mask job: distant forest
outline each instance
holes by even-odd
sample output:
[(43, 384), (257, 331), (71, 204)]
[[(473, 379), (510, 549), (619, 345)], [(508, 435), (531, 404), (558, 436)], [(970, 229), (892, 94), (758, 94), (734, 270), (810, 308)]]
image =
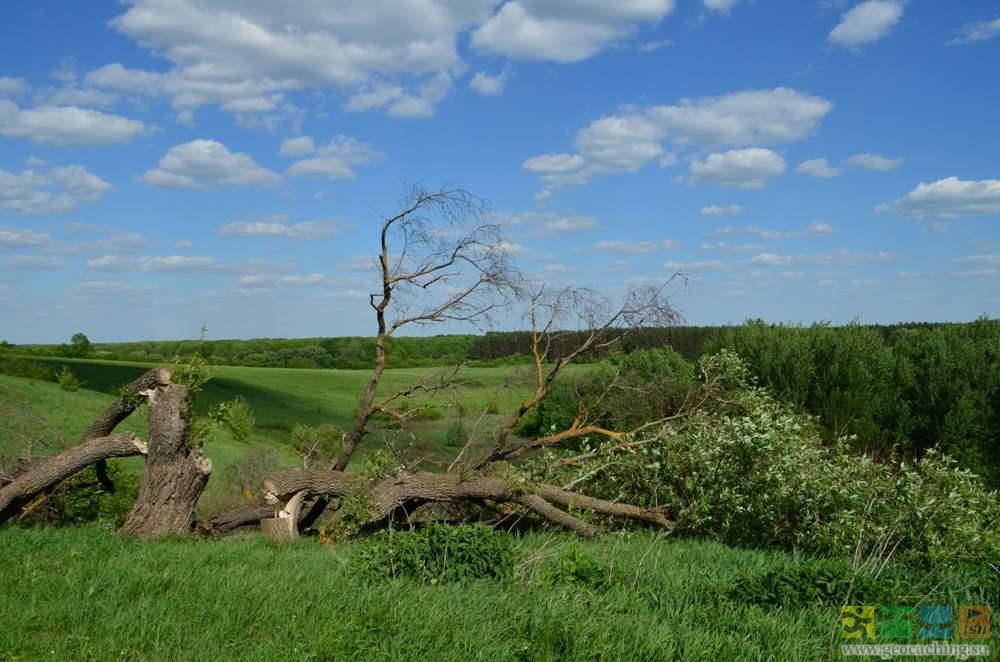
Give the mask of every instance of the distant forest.
[[(318, 337), (293, 339), (265, 338), (245, 340), (177, 340), (87, 344), (85, 353), (75, 344), (39, 345), (14, 345), (0, 341), (0, 348), (22, 355), (70, 357), (157, 363), (170, 361), (176, 356), (199, 353), (212, 364), (255, 367), (362, 369), (371, 367), (375, 339), (368, 337)], [(482, 335), (464, 334), (390, 338), (387, 349), (388, 366), (398, 368), (445, 366), (468, 361), (483, 365), (520, 363), (530, 359), (530, 331), (488, 332)], [(592, 353), (586, 359), (599, 360), (609, 352), (630, 353), (639, 350), (669, 347), (689, 360), (695, 360), (705, 349), (729, 345), (724, 340), (740, 329), (749, 327), (798, 328), (780, 324), (767, 324), (757, 319), (740, 326), (682, 326), (633, 330), (612, 348)], [(850, 325), (875, 331), (887, 344), (892, 344), (900, 331), (954, 327), (962, 324), (914, 322), (889, 325)], [(578, 332), (569, 331), (558, 336), (567, 347), (579, 344)], [(827, 323), (803, 328), (830, 327)], [(554, 346), (552, 354), (557, 355), (560, 348)]]

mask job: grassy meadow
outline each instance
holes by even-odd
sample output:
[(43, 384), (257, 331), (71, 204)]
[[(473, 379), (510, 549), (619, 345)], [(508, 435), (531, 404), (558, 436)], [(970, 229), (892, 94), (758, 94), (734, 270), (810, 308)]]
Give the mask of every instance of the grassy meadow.
[[(712, 541), (659, 535), (649, 531), (611, 533), (589, 542), (563, 532), (513, 534), (514, 570), (505, 578), (438, 583), (411, 577), (373, 577), (364, 572), (365, 551), (384, 543), (372, 538), (326, 545), (313, 538), (291, 547), (277, 547), (249, 531), (222, 538), (139, 542), (119, 537), (107, 526), (75, 527), (4, 526), (0, 536), (0, 660), (74, 659), (225, 660), (412, 660), (820, 660), (838, 656), (840, 606), (850, 602), (854, 584), (841, 583), (845, 562), (774, 550), (733, 548)], [(197, 405), (203, 410), (240, 395), (247, 399), (258, 424), (249, 440), (238, 443), (223, 430), (214, 431), (204, 450), (216, 466), (200, 505), (202, 517), (231, 495), (226, 470), (257, 450), (268, 451), (280, 465), (291, 466), (300, 460), (285, 443), (294, 423), (349, 425), (368, 371), (216, 367)], [(49, 381), (0, 375), (0, 454), (15, 455), (26, 438), (55, 446), (75, 440), (122, 386), (149, 368), (150, 364), (56, 358), (36, 359), (57, 370), (69, 365), (83, 387), (70, 393)], [(458, 419), (471, 431), (482, 412), (484, 436), (531, 388), (531, 374), (522, 367), (475, 368), (462, 371), (463, 385), (448, 393), (411, 399), (410, 406), (432, 405), (441, 416), (417, 420), (407, 433), (380, 426), (371, 436), (411, 442), (428, 467), (449, 460), (458, 449), (447, 444), (446, 429)], [(869, 588), (865, 598), (877, 604), (996, 604), (995, 588), (984, 588), (980, 576), (953, 575), (946, 567), (929, 571), (905, 571)], [(388, 394), (439, 368), (388, 370), (380, 392)], [(121, 427), (146, 436), (142, 409)], [(138, 475), (142, 458), (115, 461)]]

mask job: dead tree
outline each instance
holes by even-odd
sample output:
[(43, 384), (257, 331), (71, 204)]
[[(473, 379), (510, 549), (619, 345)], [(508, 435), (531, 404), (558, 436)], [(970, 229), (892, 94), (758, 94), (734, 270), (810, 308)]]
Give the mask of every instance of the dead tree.
[(147, 446), (131, 433), (110, 436), (115, 427), (129, 415), (157, 388), (170, 383), (170, 370), (157, 368), (148, 371), (122, 389), (121, 395), (99, 416), (83, 435), (81, 443), (57, 455), (42, 460), (29, 463), (24, 470), (0, 491), (0, 523), (16, 516), (31, 499), (48, 492), (62, 481), (93, 464), (100, 466), (111, 458), (146, 454)]
[[(460, 189), (443, 189), (435, 193), (416, 186), (401, 203), (401, 210), (382, 221), (379, 236), (379, 250), (375, 261), (379, 282), (378, 291), (369, 295), (369, 303), (375, 317), (376, 329), (373, 368), (361, 400), (355, 420), (332, 467), (334, 471), (344, 471), (367, 432), (372, 417), (380, 413), (403, 422), (414, 412), (405, 413), (395, 408), (399, 400), (418, 392), (430, 393), (450, 388), (457, 371), (438, 381), (423, 379), (405, 389), (376, 400), (376, 393), (386, 366), (386, 346), (388, 339), (405, 326), (451, 322), (481, 323), (509, 304), (520, 283), (520, 274), (509, 265), (509, 249), (497, 225), (485, 222), (486, 206), (480, 199)], [(310, 507), (300, 526), (311, 526), (327, 506), (327, 500), (321, 495)]]
[[(509, 476), (497, 475), (496, 467), (505, 466), (532, 452), (586, 436), (602, 436), (629, 444), (645, 432), (656, 433), (668, 419), (649, 422), (631, 431), (610, 430), (587, 421), (585, 406), (569, 428), (525, 443), (513, 442), (513, 432), (524, 416), (544, 400), (558, 377), (579, 357), (620, 343), (632, 328), (673, 323), (679, 318), (664, 293), (671, 281), (661, 287), (630, 291), (616, 309), (607, 299), (590, 290), (569, 289), (549, 292), (543, 287), (526, 298), (532, 330), (533, 370), (537, 386), (495, 432), (490, 449), (481, 459), (465, 464), (453, 463), (446, 474), (406, 470), (374, 482), (335, 468), (331, 471), (291, 469), (277, 473), (263, 482), (264, 495), (280, 510), (283, 503), (314, 496), (324, 505), (331, 499), (354, 497), (366, 505), (365, 528), (384, 526), (426, 504), (465, 502), (514, 505), (548, 522), (590, 537), (596, 533), (595, 527), (570, 511), (588, 511), (603, 517), (637, 521), (666, 529), (673, 528), (667, 511), (602, 500), (565, 487), (510, 480)], [(584, 331), (580, 343), (559, 355), (553, 354), (570, 325)], [(285, 519), (275, 518), (281, 540), (290, 538), (287, 517), (296, 508), (285, 508)], [(226, 521), (251, 522), (248, 512), (241, 517), (227, 516)], [(459, 457), (470, 453), (471, 438)], [(267, 526), (275, 532), (276, 523)]]
[(189, 446), (188, 430), (189, 424), (188, 389), (181, 385), (170, 384), (156, 389), (150, 398), (149, 433), (150, 442), (146, 468), (136, 503), (120, 532), (141, 537), (160, 537), (173, 534), (184, 535), (191, 530), (194, 510), (212, 471), (212, 461), (203, 456), (201, 446)]

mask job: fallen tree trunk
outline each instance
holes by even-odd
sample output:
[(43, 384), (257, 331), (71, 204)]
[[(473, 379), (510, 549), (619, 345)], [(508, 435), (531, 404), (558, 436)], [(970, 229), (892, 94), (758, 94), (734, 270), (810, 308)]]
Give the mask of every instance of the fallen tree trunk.
[(198, 526), (200, 531), (205, 534), (212, 535), (227, 533), (239, 528), (258, 525), (262, 519), (274, 516), (274, 509), (270, 506), (261, 506), (248, 509), (224, 513), (204, 522), (199, 522)]
[[(94, 421), (81, 437), (81, 442), (110, 435), (118, 424), (128, 417), (149, 394), (158, 387), (164, 386), (170, 383), (171, 371), (166, 368), (155, 368), (148, 371), (122, 389), (120, 396)], [(105, 491), (114, 494), (116, 487), (108, 474), (106, 461), (101, 459), (96, 464), (97, 477)]]
[(534, 492), (513, 489), (501, 479), (489, 476), (465, 478), (458, 475), (423, 472), (405, 472), (374, 482), (353, 474), (336, 471), (289, 469), (277, 473), (263, 481), (264, 499), (271, 503), (283, 503), (298, 494), (321, 498), (364, 497), (370, 509), (368, 527), (389, 522), (397, 512), (408, 513), (426, 503), (445, 503), (462, 501), (508, 503), (521, 505), (549, 522), (568, 528), (588, 537), (596, 533), (594, 527), (556, 506), (587, 510), (606, 516), (640, 521), (670, 530), (674, 524), (660, 511), (644, 509), (633, 505), (610, 502), (547, 485), (539, 486)]
[(109, 458), (133, 456), (147, 453), (147, 446), (131, 432), (90, 439), (59, 454), (31, 464), (25, 472), (19, 475), (0, 490), (0, 523), (16, 515), (27, 501), (90, 465)]
[(213, 463), (202, 455), (200, 447), (191, 448), (188, 444), (189, 415), (186, 386), (170, 384), (164, 387), (158, 387), (150, 397), (149, 450), (146, 469), (135, 506), (121, 530), (123, 534), (141, 537), (159, 537), (172, 534), (183, 535), (190, 531), (195, 507), (211, 473)]

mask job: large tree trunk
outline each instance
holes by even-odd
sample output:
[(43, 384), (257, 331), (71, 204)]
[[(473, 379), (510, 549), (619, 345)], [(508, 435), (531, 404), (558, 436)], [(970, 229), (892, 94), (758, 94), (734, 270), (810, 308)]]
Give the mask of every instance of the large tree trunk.
[[(81, 437), (81, 442), (110, 435), (117, 425), (130, 415), (145, 398), (158, 387), (164, 386), (170, 383), (171, 371), (166, 368), (155, 368), (146, 372), (124, 388), (118, 399), (111, 404), (92, 424)], [(105, 491), (115, 493), (115, 485), (108, 475), (106, 461), (102, 459), (96, 463), (97, 477)]]
[(159, 537), (173, 534), (184, 535), (191, 530), (194, 509), (211, 473), (212, 465), (210, 460), (202, 456), (200, 447), (189, 448), (188, 441), (189, 416), (186, 387), (172, 384), (165, 387), (159, 387), (151, 397), (149, 429), (150, 438), (147, 464), (137, 501), (121, 533), (143, 537)]
[(59, 454), (33, 463), (21, 474), (0, 490), (0, 522), (4, 522), (18, 513), (27, 501), (90, 465), (96, 462), (115, 457), (125, 457), (147, 453), (147, 446), (132, 433), (123, 433), (116, 435), (90, 439)]
[(594, 527), (556, 506), (586, 510), (608, 517), (636, 520), (670, 530), (674, 524), (660, 511), (644, 509), (633, 505), (616, 503), (568, 491), (554, 486), (542, 485), (533, 491), (514, 489), (501, 479), (489, 476), (464, 478), (459, 475), (423, 472), (405, 472), (374, 482), (352, 474), (336, 471), (290, 469), (278, 472), (263, 481), (264, 498), (272, 503), (286, 502), (298, 494), (328, 499), (349, 496), (364, 496), (370, 508), (368, 527), (388, 523), (396, 513), (408, 513), (428, 502), (444, 503), (460, 501), (510, 503), (522, 506), (551, 523), (568, 528), (584, 536), (596, 534)]

